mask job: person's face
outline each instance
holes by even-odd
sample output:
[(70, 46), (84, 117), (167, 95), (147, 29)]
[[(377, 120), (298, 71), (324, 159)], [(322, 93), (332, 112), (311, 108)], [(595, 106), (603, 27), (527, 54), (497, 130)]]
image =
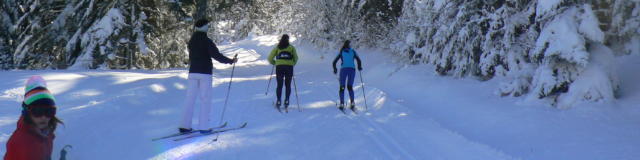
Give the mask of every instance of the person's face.
[(30, 109), (30, 116), (34, 123), (36, 128), (41, 129), (43, 129), (47, 127), (51, 118), (55, 115), (56, 109), (52, 107), (35, 107)]
[(31, 115), (31, 119), (32, 119), (34, 123), (36, 128), (41, 129), (45, 129), (48, 125), (48, 123), (51, 119), (51, 117), (45, 116), (36, 116), (32, 114)]

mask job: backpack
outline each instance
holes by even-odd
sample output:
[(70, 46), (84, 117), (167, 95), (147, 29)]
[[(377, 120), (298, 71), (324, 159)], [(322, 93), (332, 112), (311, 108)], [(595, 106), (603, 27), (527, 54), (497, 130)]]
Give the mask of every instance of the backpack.
[(290, 52), (286, 51), (282, 51), (278, 53), (276, 57), (276, 59), (281, 60), (291, 60), (293, 59), (293, 55)]

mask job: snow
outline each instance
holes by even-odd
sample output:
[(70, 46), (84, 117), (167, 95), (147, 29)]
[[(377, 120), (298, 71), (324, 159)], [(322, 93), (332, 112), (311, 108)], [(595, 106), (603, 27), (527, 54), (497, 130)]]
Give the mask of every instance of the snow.
[[(620, 68), (621, 98), (612, 102), (586, 103), (570, 110), (558, 110), (542, 104), (530, 103), (512, 97), (502, 98), (492, 92), (500, 80), (479, 81), (471, 79), (457, 79), (434, 75), (429, 65), (406, 66), (394, 63), (385, 50), (357, 49), (364, 63), (363, 75), (368, 112), (344, 115), (333, 106), (337, 98), (338, 83), (331, 71), (331, 59), (320, 59), (325, 53), (303, 43), (294, 42), (301, 58), (295, 69), (297, 86), (302, 112), (296, 111), (296, 105), (289, 114), (278, 113), (272, 106), (274, 83), (266, 96), (265, 92), (271, 68), (265, 58), (280, 36), (255, 36), (246, 40), (218, 45), (226, 56), (238, 55), (240, 59), (236, 67), (225, 119), (232, 127), (248, 121), (248, 128), (221, 134), (219, 142), (210, 143), (214, 136), (197, 138), (176, 142), (170, 140), (154, 141), (150, 139), (175, 133), (182, 110), (187, 73), (185, 69), (108, 71), (86, 70), (4, 71), (0, 77), (0, 116), (0, 143), (4, 144), (15, 129), (15, 122), (20, 112), (20, 99), (24, 82), (30, 75), (43, 75), (59, 103), (58, 115), (66, 124), (58, 128), (53, 159), (57, 159), (61, 148), (68, 144), (73, 146), (68, 155), (68, 159), (466, 159), (634, 159), (640, 156), (640, 134), (637, 126), (640, 122), (640, 108), (636, 107), (640, 100), (640, 77), (635, 71), (640, 65), (640, 54), (618, 57), (612, 65)], [(217, 121), (222, 111), (231, 70), (231, 65), (215, 63), (212, 118)], [(361, 81), (356, 77), (356, 102), (360, 111), (365, 109)], [(6, 145), (0, 145), (0, 155), (6, 152)], [(607, 51), (596, 47), (598, 53)]]
[(67, 44), (65, 46), (65, 52), (70, 52), (73, 48), (71, 47), (77, 47), (75, 46), (78, 40), (79, 35), (81, 34), (81, 30), (77, 30), (71, 38), (72, 39), (69, 39)]
[(52, 23), (51, 26), (53, 28), (59, 28), (64, 27), (66, 23), (66, 19), (72, 14), (75, 14), (72, 12), (76, 12), (71, 4), (68, 4), (65, 8), (56, 18)]
[(101, 39), (102, 41), (115, 32), (115, 33), (119, 32), (118, 27), (125, 24), (124, 19), (124, 17), (119, 9), (115, 8), (111, 8), (104, 17), (90, 28), (87, 32), (91, 34), (85, 34), (83, 38), (82, 39), (82, 43), (83, 45), (87, 44), (87, 42), (92, 40), (95, 39)]
[[(542, 31), (537, 40), (536, 45), (538, 49), (545, 49), (544, 52), (544, 57), (548, 57), (556, 55), (570, 62), (579, 64), (583, 66), (587, 64), (589, 54), (586, 50), (585, 45), (586, 41), (576, 29), (578, 25), (574, 18), (576, 16), (577, 9), (574, 8), (555, 19), (546, 27)], [(547, 44), (548, 48), (544, 48), (545, 44)]]
[(137, 40), (136, 38), (136, 43), (138, 47), (141, 50), (139, 51), (145, 55), (151, 54), (152, 55), (156, 55), (154, 51), (150, 49), (149, 48), (144, 40), (144, 36), (138, 36)]
[(361, 0), (363, 1), (360, 1), (357, 8), (359, 9), (357, 9), (358, 11), (362, 10), (362, 9), (367, 2), (366, 0)]
[(144, 20), (145, 20), (148, 18), (144, 12), (141, 12), (139, 16), (139, 19), (136, 20), (135, 28), (134, 31), (137, 36), (136, 41), (136, 43), (141, 53), (143, 53), (143, 55), (147, 55), (151, 54), (152, 55), (156, 55), (156, 53), (148, 47), (148, 46), (145, 40), (145, 35), (143, 31), (142, 30), (143, 24), (142, 24)]
[[(434, 3), (434, 4), (433, 8), (436, 9), (440, 9), (448, 2), (445, 0), (435, 0)], [(418, 3), (422, 3), (422, 1), (418, 1)]]
[(590, 5), (583, 5), (582, 11), (580, 12), (584, 13), (576, 17), (581, 20), (579, 20), (579, 22), (578, 31), (583, 34), (587, 38), (594, 41), (599, 42), (604, 42), (605, 37), (604, 33), (600, 28), (598, 19), (595, 14)]
[[(640, 54), (640, 37), (635, 37), (631, 38), (630, 42), (628, 42), (625, 46), (625, 50), (630, 53), (635, 54)], [(640, 34), (640, 31), (639, 32)]]
[[(90, 16), (89, 15), (93, 10), (94, 4), (94, 0), (91, 0), (89, 6), (85, 12), (84, 17)], [(79, 3), (77, 4), (82, 4), (83, 3)], [(76, 7), (81, 6), (79, 5)]]
[(551, 10), (558, 6), (563, 0), (539, 0), (541, 1), (537, 1), (536, 13), (538, 17), (539, 16), (545, 14), (546, 12)]
[(27, 42), (34, 36), (30, 35), (29, 35), (24, 38), (24, 39), (17, 47), (13, 54), (15, 59), (14, 61), (16, 62), (20, 62), (26, 55), (30, 48), (30, 47)]
[(560, 96), (558, 107), (561, 108), (569, 108), (576, 105), (575, 103), (579, 102), (583, 99), (590, 100), (597, 100), (610, 101), (614, 100), (614, 91), (612, 86), (616, 87), (618, 83), (612, 84), (611, 78), (616, 82), (618, 76), (615, 68), (613, 68), (614, 57), (613, 52), (605, 46), (601, 45), (594, 45), (589, 64), (581, 74), (569, 87), (568, 93)]

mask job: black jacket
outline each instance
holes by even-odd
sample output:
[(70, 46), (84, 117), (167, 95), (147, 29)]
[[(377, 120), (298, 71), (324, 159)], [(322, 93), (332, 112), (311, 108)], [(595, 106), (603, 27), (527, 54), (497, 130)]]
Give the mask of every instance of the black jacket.
[(230, 64), (234, 61), (228, 58), (221, 54), (216, 46), (211, 39), (208, 38), (205, 32), (195, 31), (192, 36), (188, 43), (189, 57), (190, 65), (189, 69), (189, 73), (193, 73), (212, 74), (213, 65), (210, 58), (213, 58), (219, 62), (224, 63)]

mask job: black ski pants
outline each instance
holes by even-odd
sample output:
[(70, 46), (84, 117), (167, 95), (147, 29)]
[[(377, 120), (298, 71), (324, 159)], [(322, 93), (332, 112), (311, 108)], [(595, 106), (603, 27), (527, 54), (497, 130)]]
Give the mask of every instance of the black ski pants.
[(293, 76), (293, 66), (289, 65), (278, 65), (276, 66), (276, 70), (277, 90), (276, 88), (277, 101), (281, 101), (281, 97), (283, 85), (283, 82), (286, 86), (286, 92), (285, 101), (289, 101), (289, 99), (291, 92), (291, 84)]

